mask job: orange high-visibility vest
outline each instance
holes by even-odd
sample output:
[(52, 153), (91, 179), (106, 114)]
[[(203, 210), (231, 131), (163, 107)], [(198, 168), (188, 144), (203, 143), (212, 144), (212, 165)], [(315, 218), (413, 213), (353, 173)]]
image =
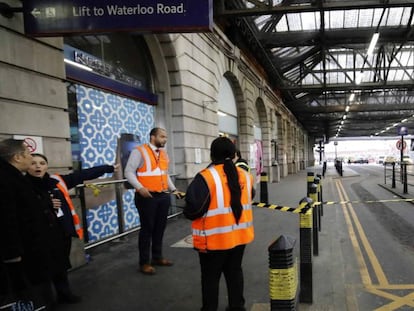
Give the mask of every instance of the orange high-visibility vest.
[(238, 224), (237, 224), (230, 205), (230, 193), (226, 176), (222, 164), (209, 167), (200, 172), (200, 173), (205, 180), (208, 186), (210, 194), (210, 204), (206, 214), (192, 222), (192, 228), (193, 244), (195, 248), (201, 251), (216, 250), (224, 250), (231, 249), (237, 246), (249, 243), (254, 239), (253, 216), (251, 202), (251, 196), (253, 184), (253, 176), (241, 168), (237, 168), (241, 190), (241, 201), (243, 210)]
[(57, 174), (49, 176), (59, 181), (57, 185), (57, 188), (61, 191), (65, 198), (65, 199), (69, 206), (73, 221), (76, 232), (79, 238), (79, 239), (83, 239), (83, 228), (82, 230), (80, 219), (75, 210), (74, 205), (70, 197), (69, 192), (69, 191), (65, 182), (61, 176)]
[(137, 176), (137, 180), (146, 188), (150, 191), (155, 192), (160, 192), (168, 190), (168, 167), (169, 161), (167, 153), (162, 149), (159, 150), (159, 154), (157, 155), (148, 144), (146, 144), (137, 147), (142, 156), (144, 163), (142, 167), (138, 168), (136, 172)]

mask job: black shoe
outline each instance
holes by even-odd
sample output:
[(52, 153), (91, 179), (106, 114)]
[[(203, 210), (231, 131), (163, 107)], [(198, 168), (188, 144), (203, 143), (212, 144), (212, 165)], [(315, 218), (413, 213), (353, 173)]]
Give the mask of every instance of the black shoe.
[(74, 304), (78, 303), (82, 301), (82, 298), (79, 296), (75, 295), (71, 293), (69, 294), (58, 294), (58, 302), (61, 303)]

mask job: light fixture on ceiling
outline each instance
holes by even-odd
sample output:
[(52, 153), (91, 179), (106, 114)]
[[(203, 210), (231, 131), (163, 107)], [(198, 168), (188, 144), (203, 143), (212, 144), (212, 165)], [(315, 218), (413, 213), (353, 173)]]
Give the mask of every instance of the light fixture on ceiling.
[(350, 105), (346, 106), (345, 111), (348, 112), (349, 112), (350, 106), (348, 106)]
[(349, 101), (353, 101), (355, 97), (355, 94), (353, 93), (352, 92), (349, 98)]
[(379, 37), (379, 33), (377, 31), (373, 36), (370, 43), (369, 47), (367, 51), (367, 55), (370, 56), (371, 56), (375, 47)]
[(219, 110), (218, 109), (217, 114), (220, 116), (227, 116), (227, 114)]
[(85, 65), (78, 63), (75, 62), (71, 60), (65, 58), (64, 61), (64, 62), (68, 64), (79, 68), (87, 71), (93, 71), (93, 69)]

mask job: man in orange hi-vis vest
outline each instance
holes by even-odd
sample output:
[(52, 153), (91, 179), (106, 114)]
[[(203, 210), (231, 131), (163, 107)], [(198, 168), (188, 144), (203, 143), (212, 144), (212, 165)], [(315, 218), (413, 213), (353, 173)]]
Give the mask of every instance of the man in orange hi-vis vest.
[(167, 133), (165, 129), (159, 128), (153, 128), (150, 132), (150, 142), (139, 146), (132, 150), (125, 168), (124, 174), (128, 181), (136, 189), (135, 198), (135, 204), (140, 217), (140, 229), (138, 242), (139, 254), (139, 269), (143, 274), (150, 275), (155, 274), (155, 270), (154, 265), (163, 266), (171, 266), (173, 262), (163, 257), (162, 250), (162, 245), (163, 237), (167, 222), (167, 218), (171, 200), (170, 194), (173, 193), (178, 197), (180, 196), (168, 173), (169, 163), (167, 152), (163, 149), (167, 141)]
[(202, 296), (202, 311), (214, 311), (218, 309), (219, 280), (223, 272), (228, 289), (228, 305), (226, 310), (246, 310), (245, 306), (242, 264), (242, 260), (246, 244), (252, 242), (254, 238), (253, 219), (251, 201), (254, 194), (252, 174), (234, 165), (233, 161), (236, 151), (233, 141), (225, 137), (218, 137), (211, 143), (211, 164), (197, 175), (189, 186), (186, 193), (186, 205), (184, 209), (184, 215), (192, 221), (192, 228), (193, 246), (198, 251), (201, 270)]

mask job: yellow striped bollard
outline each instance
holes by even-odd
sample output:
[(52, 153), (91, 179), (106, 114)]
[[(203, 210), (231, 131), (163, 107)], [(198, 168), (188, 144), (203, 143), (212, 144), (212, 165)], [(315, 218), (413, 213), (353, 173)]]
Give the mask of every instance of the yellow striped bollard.
[(296, 240), (292, 237), (284, 235), (281, 235), (278, 239), (271, 244), (268, 249), (269, 257), (269, 290), (271, 311), (278, 310), (283, 310), (287, 311), (292, 310), (296, 310), (298, 282), (298, 277), (297, 260), (294, 259), (293, 251)]

